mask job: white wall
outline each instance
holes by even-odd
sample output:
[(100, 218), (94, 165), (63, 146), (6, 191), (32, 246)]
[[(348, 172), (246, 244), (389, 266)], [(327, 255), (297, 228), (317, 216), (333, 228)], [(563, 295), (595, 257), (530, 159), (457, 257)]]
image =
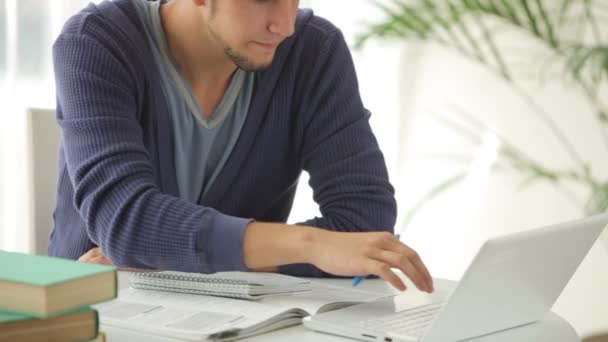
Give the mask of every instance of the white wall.
[(15, 251), (31, 251), (29, 231), (30, 224), (27, 174), (29, 170), (25, 156), (27, 149), (25, 108), (31, 107), (46, 108), (55, 108), (54, 81), (52, 75), (51, 46), (67, 18), (85, 6), (89, 0), (55, 0), (51, 1), (29, 0), (0, 0), (0, 26), (5, 34), (3, 38), (5, 45), (0, 47), (0, 54), (6, 63), (0, 65), (0, 100), (2, 104), (0, 111), (0, 178), (0, 249)]

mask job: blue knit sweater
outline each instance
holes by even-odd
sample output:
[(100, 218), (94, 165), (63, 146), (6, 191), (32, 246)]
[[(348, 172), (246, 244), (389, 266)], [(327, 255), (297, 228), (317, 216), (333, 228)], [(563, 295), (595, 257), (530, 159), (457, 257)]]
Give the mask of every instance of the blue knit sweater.
[[(210, 272), (246, 269), (242, 252), (243, 235), (251, 219), (267, 222), (285, 222), (291, 209), (299, 175), (305, 169), (310, 175), (310, 184), (322, 215), (301, 223), (337, 231), (392, 231), (396, 214), (394, 191), (388, 180), (384, 159), (369, 125), (369, 113), (362, 105), (352, 59), (341, 32), (327, 21), (303, 10), (298, 13), (295, 34), (280, 45), (271, 67), (257, 75), (250, 111), (237, 143), (217, 179), (200, 205), (178, 198), (172, 130), (158, 70), (132, 3), (128, 0), (117, 0), (89, 6), (68, 21), (53, 48), (57, 93), (57, 119), (62, 131), (59, 165), (60, 171), (53, 231), (51, 236), (50, 255), (75, 259), (98, 245), (116, 266), (124, 267), (164, 269), (191, 272)], [(316, 276), (324, 274), (311, 264), (282, 265), (280, 271), (287, 274)]]

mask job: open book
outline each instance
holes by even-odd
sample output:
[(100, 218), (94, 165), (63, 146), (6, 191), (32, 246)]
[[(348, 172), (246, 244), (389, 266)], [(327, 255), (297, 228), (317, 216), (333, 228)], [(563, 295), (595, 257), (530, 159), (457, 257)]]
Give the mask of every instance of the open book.
[(169, 271), (161, 272), (136, 272), (129, 275), (129, 283), (132, 288), (208, 295), (256, 300), (270, 295), (283, 294), (305, 291), (310, 291), (311, 287), (309, 280), (280, 274), (270, 273), (236, 272), (220, 272), (212, 274), (189, 273)]
[(291, 294), (269, 296), (256, 301), (182, 293), (135, 289), (122, 289), (117, 300), (95, 306), (99, 310), (101, 323), (108, 326), (120, 327), (152, 334), (193, 341), (202, 341), (207, 340), (224, 341), (246, 337), (294, 325), (300, 324), (303, 317), (363, 302), (371, 301), (386, 296), (370, 292), (326, 285), (313, 282), (310, 291)]

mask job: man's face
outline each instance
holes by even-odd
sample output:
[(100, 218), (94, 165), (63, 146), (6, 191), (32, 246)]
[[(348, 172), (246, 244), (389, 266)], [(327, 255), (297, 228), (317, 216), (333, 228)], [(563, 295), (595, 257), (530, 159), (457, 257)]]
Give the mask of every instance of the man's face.
[(272, 63), (277, 47), (283, 40), (293, 34), (295, 27), (295, 19), (300, 0), (211, 0), (208, 21), (208, 28), (212, 35), (223, 48), (226, 54), (239, 68), (249, 71), (256, 71), (265, 69)]

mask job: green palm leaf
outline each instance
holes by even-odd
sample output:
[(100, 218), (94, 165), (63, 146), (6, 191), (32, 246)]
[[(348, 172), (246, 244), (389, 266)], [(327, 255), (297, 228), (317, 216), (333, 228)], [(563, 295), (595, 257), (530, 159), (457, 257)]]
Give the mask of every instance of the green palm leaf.
[(566, 57), (566, 70), (570, 72), (575, 78), (581, 78), (585, 76), (584, 74), (586, 70), (591, 75), (596, 75), (594, 81), (598, 83), (604, 80), (608, 80), (608, 45), (589, 46), (583, 45), (573, 45), (564, 50)]

